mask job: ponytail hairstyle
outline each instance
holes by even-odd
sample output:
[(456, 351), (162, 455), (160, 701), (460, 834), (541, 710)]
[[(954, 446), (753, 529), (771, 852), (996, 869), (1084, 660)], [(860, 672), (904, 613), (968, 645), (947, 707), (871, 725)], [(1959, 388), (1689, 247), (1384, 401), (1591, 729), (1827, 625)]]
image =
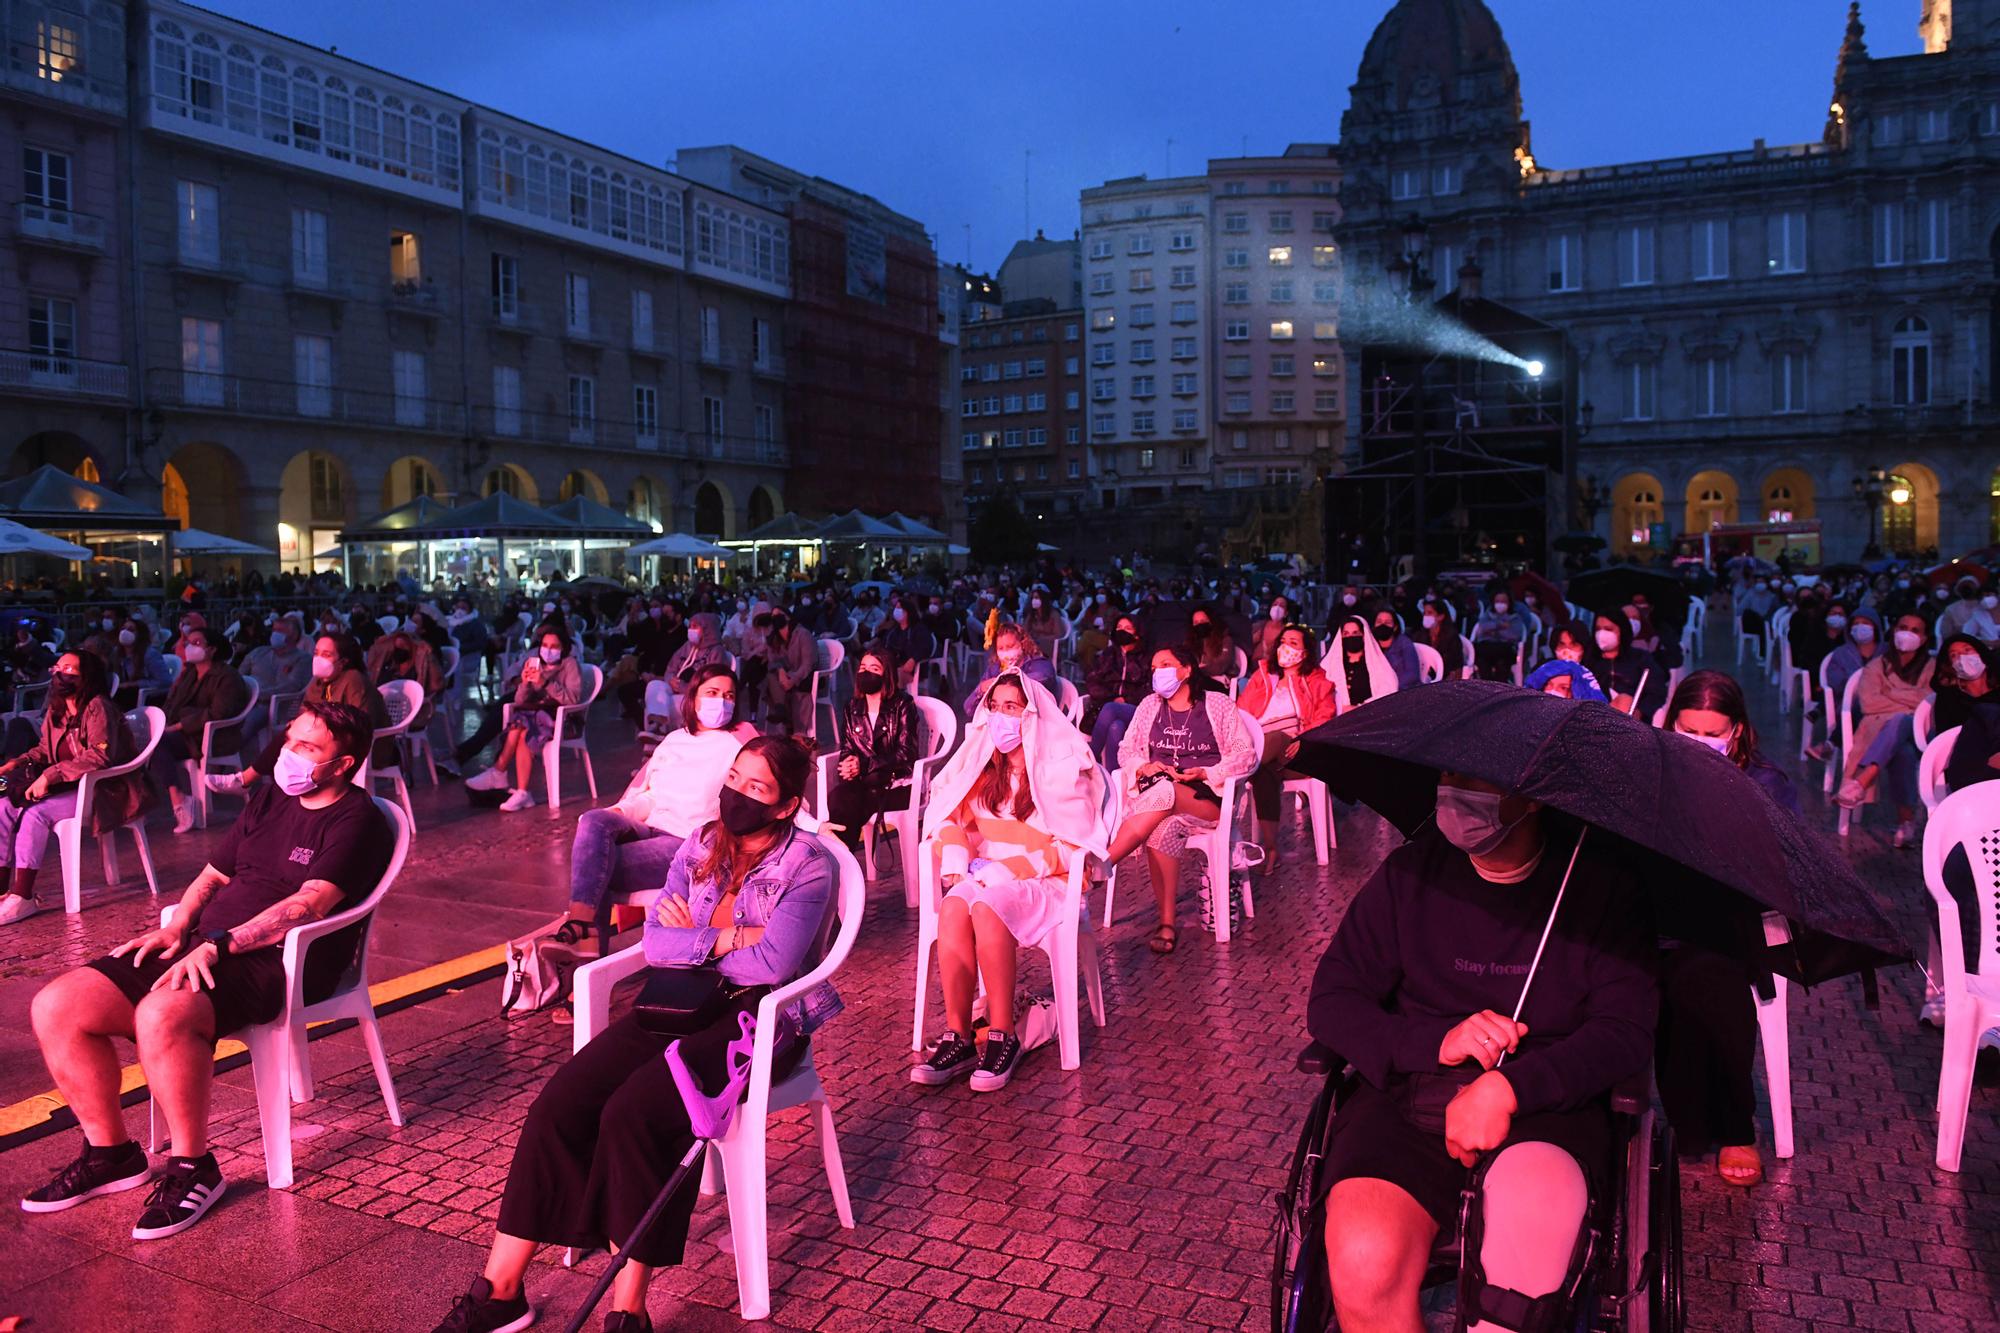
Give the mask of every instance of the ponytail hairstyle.
[[(782, 805), (802, 799), (813, 767), (813, 748), (810, 741), (760, 735), (745, 743), (738, 754), (754, 754), (761, 758), (770, 769), (778, 789), (778, 803)], [(693, 879), (708, 880), (722, 875), (738, 886), (751, 868), (748, 864), (738, 867), (739, 840), (719, 818), (708, 824), (709, 846), (691, 870)]]

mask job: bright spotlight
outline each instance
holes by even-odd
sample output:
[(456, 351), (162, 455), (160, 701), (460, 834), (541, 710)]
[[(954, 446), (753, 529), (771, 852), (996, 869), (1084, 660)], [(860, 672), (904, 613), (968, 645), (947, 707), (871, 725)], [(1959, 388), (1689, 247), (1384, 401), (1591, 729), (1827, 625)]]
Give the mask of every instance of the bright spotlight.
[(1543, 375), (1545, 368), (1544, 363), (1538, 360), (1531, 360), (1526, 363), (1525, 368), (1527, 374), (1532, 378), (1539, 378)]

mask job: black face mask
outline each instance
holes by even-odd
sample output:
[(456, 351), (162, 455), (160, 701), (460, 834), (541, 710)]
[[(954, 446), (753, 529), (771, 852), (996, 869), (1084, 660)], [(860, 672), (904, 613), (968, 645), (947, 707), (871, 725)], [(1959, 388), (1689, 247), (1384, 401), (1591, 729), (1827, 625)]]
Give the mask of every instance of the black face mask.
[(1136, 636), (1132, 633), (1123, 629), (1114, 631), (1111, 637), (1114, 644), (1122, 648), (1132, 646), (1136, 641)]
[(1378, 643), (1386, 645), (1392, 641), (1396, 632), (1394, 626), (1374, 626), (1373, 633)]
[(80, 678), (72, 673), (52, 673), (49, 679), (49, 695), (54, 698), (68, 698), (76, 692), (80, 684)]
[(870, 671), (856, 672), (855, 680), (856, 690), (865, 695), (873, 695), (882, 690), (885, 680), (883, 673)]
[(1346, 653), (1355, 656), (1361, 655), (1363, 648), (1362, 639), (1357, 635), (1345, 635), (1342, 640)]
[(776, 819), (776, 806), (756, 799), (734, 788), (725, 785), (721, 790), (719, 798), (719, 814), (721, 823), (734, 836), (740, 838), (756, 834), (769, 827)]

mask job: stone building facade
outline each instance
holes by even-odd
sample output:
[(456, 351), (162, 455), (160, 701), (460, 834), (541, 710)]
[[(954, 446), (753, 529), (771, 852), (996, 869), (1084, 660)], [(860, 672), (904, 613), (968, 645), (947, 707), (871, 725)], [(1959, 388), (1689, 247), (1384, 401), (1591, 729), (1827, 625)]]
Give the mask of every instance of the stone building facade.
[[(1821, 140), (1603, 167), (1559, 168), (1536, 160), (1517, 75), (1499, 26), (1481, 0), (1398, 0), (1370, 39), (1341, 128), (1340, 245), (1359, 300), (1385, 283), (1412, 219), (1427, 229), (1427, 264), (1443, 295), (1468, 258), (1483, 270), (1484, 294), (1566, 330), (1579, 371), (1573, 512), (1624, 554), (1647, 552), (1655, 529), (1696, 534), (1717, 523), (1818, 519), (1828, 560), (1857, 558), (1873, 530), (1888, 549), (1952, 553), (2000, 541), (2000, 448), (1995, 448), (1995, 267), (2000, 235), (2000, 5), (1988, 0), (1926, 0), (1919, 15), (1925, 54), (1873, 59), (1856, 5), (1842, 31), (1820, 33), (1833, 60), (1830, 110)], [(1350, 386), (1349, 422), (1361, 421)]]

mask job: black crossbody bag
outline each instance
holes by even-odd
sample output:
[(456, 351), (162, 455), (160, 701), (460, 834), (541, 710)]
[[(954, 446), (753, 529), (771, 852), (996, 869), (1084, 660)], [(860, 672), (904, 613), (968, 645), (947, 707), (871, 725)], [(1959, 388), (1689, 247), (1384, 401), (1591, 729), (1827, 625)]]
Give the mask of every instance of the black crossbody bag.
[(632, 1008), (635, 1021), (646, 1032), (665, 1036), (688, 1036), (714, 1025), (728, 1014), (738, 993), (713, 966), (687, 968), (651, 967)]

